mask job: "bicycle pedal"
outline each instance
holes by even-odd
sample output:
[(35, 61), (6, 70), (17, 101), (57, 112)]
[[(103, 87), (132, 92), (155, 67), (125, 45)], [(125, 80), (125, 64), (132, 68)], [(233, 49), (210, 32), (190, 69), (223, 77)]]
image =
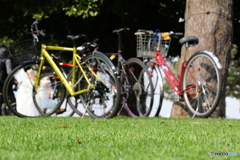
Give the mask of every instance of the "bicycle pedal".
[(57, 116), (58, 114), (62, 114), (62, 113), (66, 112), (66, 109), (60, 109), (56, 112)]

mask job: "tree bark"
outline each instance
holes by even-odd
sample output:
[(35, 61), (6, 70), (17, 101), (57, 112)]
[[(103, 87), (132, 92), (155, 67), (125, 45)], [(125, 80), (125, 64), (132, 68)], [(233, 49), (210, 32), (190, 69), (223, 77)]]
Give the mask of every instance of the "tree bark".
[[(225, 93), (227, 81), (229, 63), (230, 59), (230, 53), (232, 45), (233, 33), (233, 28), (232, 24), (233, 18), (233, 14), (232, 10), (233, 6), (233, 0), (187, 0), (186, 4), (185, 17), (185, 36), (195, 36), (199, 38), (199, 44), (193, 47), (189, 47), (187, 51), (183, 52), (183, 46), (181, 57), (185, 54), (187, 59), (198, 50), (207, 50), (212, 52), (216, 54), (219, 59), (221, 64), (223, 68), (221, 71), (222, 77), (222, 92), (221, 96), (220, 101), (216, 109), (209, 117), (225, 117), (225, 109), (226, 105), (225, 98)], [(171, 117), (183, 117), (183, 115), (188, 118), (189, 114), (186, 115), (187, 112), (185, 104), (181, 101), (177, 102), (174, 102), (171, 113)], [(182, 112), (178, 111), (182, 109)]]

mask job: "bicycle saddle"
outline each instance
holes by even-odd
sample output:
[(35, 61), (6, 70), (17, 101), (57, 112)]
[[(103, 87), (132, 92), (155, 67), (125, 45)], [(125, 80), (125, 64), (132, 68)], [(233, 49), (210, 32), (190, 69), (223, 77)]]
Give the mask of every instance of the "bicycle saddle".
[(184, 43), (191, 45), (195, 45), (198, 44), (198, 38), (194, 36), (186, 36), (182, 38), (179, 40), (180, 45), (181, 44), (185, 44)]
[(73, 40), (74, 40), (85, 37), (87, 36), (84, 34), (80, 34), (78, 35), (67, 35), (67, 38)]

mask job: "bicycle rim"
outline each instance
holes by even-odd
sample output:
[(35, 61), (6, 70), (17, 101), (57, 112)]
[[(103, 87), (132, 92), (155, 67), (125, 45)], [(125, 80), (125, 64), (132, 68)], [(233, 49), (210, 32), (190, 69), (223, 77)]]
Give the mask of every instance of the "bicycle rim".
[(145, 117), (149, 115), (151, 111), (153, 102), (153, 87), (149, 72), (148, 71), (147, 67), (145, 66), (143, 62), (136, 58), (132, 58), (128, 60), (127, 60), (124, 66), (124, 70), (125, 72), (126, 73), (122, 72), (121, 77), (121, 84), (123, 92), (123, 96), (125, 96), (127, 105), (125, 107), (130, 116), (135, 117)]
[(184, 73), (183, 80), (183, 89), (187, 89), (184, 93), (184, 98), (187, 106), (193, 117), (206, 117), (212, 113), (215, 109), (217, 106), (221, 93), (221, 85), (222, 85), (220, 72), (212, 58), (208, 55), (200, 52), (195, 54), (191, 57), (187, 63), (186, 69)]

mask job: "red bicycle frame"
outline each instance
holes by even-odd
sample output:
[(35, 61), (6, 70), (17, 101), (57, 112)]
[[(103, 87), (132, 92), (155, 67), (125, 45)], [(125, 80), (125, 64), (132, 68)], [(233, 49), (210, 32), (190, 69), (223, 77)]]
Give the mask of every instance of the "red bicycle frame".
[(157, 63), (157, 65), (159, 65), (164, 73), (168, 81), (172, 88), (175, 92), (175, 93), (180, 94), (187, 90), (188, 90), (194, 86), (189, 86), (189, 87), (183, 90), (181, 89), (182, 83), (182, 79), (184, 71), (186, 67), (186, 61), (182, 62), (181, 67), (180, 73), (180, 77), (179, 78), (175, 76), (164, 58), (159, 50), (156, 50), (156, 54), (155, 59)]

